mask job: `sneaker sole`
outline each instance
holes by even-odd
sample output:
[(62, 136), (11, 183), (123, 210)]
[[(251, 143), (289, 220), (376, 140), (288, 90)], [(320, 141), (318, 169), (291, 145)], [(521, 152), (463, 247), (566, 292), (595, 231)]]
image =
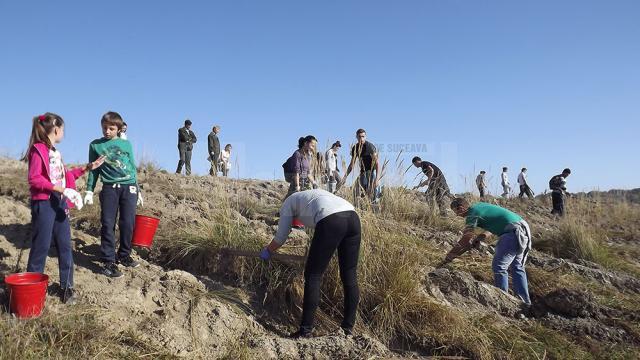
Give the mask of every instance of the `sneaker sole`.
[(124, 274), (120, 273), (119, 275), (109, 274), (103, 273), (104, 276), (115, 279), (118, 278), (120, 278), (124, 276)]
[(140, 267), (140, 264), (138, 263), (134, 265), (133, 266), (120, 263), (119, 264), (127, 268), (136, 268)]

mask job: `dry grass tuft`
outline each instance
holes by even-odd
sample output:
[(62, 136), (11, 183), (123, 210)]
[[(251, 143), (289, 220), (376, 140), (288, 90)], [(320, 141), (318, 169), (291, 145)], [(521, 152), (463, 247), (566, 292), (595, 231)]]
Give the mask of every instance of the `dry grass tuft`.
[(174, 359), (171, 355), (143, 341), (134, 333), (126, 330), (119, 333), (113, 333), (97, 320), (98, 309), (83, 307), (75, 307), (62, 314), (46, 313), (40, 318), (26, 321), (14, 319), (7, 315), (0, 316), (0, 359), (64, 359), (97, 358), (133, 358), (145, 354), (155, 359)]

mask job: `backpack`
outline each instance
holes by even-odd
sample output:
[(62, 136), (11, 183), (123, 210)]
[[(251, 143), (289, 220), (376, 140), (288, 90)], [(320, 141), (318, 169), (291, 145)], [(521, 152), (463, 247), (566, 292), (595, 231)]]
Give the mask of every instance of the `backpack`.
[(552, 190), (562, 190), (562, 176), (560, 175), (556, 175), (551, 178), (549, 182), (549, 188)]
[(295, 167), (295, 153), (289, 157), (282, 166), (283, 168), (284, 175), (285, 179), (285, 181), (289, 182), (289, 183), (293, 181), (293, 176), (296, 172)]

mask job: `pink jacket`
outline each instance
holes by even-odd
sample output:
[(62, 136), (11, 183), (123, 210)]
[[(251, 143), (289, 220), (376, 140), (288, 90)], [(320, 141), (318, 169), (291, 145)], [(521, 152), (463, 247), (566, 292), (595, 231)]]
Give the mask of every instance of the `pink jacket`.
[[(29, 159), (28, 180), (32, 200), (48, 200), (53, 190), (54, 186), (51, 181), (49, 163), (49, 150), (46, 144), (40, 142), (33, 145), (29, 152), (28, 159)], [(76, 168), (69, 170), (65, 169), (65, 179), (67, 188), (76, 189), (76, 179), (85, 174), (85, 168)], [(67, 200), (69, 207), (74, 206)]]

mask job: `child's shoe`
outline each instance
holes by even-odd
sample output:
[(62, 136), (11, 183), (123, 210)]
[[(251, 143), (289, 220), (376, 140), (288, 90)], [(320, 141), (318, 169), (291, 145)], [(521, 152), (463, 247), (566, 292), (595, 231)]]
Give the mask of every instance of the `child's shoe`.
[(102, 274), (108, 277), (113, 278), (119, 278), (123, 276), (123, 275), (118, 269), (117, 265), (113, 262), (108, 262), (110, 263), (106, 263), (102, 271)]
[(126, 267), (131, 268), (136, 268), (140, 266), (140, 263), (134, 260), (131, 256), (128, 256), (124, 258), (118, 260), (118, 263)]

